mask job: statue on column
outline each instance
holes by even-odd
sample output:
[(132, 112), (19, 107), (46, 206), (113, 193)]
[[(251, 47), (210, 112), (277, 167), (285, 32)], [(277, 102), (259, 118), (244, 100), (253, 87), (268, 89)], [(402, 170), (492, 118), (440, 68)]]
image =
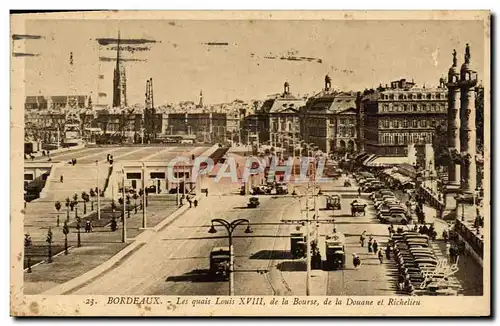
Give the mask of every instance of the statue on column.
[(451, 66), (456, 67), (457, 65), (457, 53), (455, 49), (454, 49), (452, 54), (453, 56), (453, 65)]
[(466, 44), (465, 55), (465, 63), (469, 64), (470, 62), (470, 47), (468, 43)]

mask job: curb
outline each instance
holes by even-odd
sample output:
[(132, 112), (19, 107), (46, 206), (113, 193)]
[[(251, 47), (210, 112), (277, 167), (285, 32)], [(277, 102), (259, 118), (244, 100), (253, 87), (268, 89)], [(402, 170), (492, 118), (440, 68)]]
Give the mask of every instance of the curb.
[(143, 245), (156, 234), (160, 230), (176, 219), (184, 214), (189, 209), (189, 205), (184, 205), (178, 209), (167, 217), (153, 228), (147, 228), (145, 231), (151, 230), (151, 232), (140, 241), (138, 240), (144, 232), (132, 240), (132, 242), (109, 259), (100, 265), (89, 271), (67, 282), (50, 289), (42, 293), (45, 295), (54, 295), (67, 294), (81, 286), (90, 280), (94, 279), (111, 270), (119, 262), (127, 256), (138, 247)]

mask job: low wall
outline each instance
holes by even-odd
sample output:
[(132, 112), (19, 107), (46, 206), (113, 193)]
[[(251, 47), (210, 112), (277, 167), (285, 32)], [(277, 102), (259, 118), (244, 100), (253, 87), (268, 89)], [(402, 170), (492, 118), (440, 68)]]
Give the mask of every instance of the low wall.
[[(437, 193), (433, 193), (431, 190), (424, 187), (419, 188), (419, 194), (423, 197), (428, 204), (439, 212), (441, 212), (439, 214), (441, 215), (445, 208), (445, 204), (443, 200), (439, 200), (438, 195)], [(442, 218), (442, 216), (437, 217)]]

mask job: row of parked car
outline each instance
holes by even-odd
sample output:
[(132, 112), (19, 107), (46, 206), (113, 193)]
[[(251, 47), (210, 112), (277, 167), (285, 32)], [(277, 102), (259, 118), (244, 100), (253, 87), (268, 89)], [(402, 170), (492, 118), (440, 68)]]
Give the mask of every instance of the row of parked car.
[(383, 223), (406, 225), (411, 222), (411, 215), (406, 206), (397, 199), (395, 195), (391, 190), (387, 189), (380, 189), (370, 195), (377, 213), (377, 218)]
[(430, 245), (429, 237), (415, 232), (405, 232), (392, 234), (391, 240), (394, 250), (395, 259), (398, 266), (398, 281), (400, 289), (412, 295), (457, 295), (460, 288), (459, 283), (453, 278), (449, 277), (451, 270), (445, 261), (439, 261)]
[(367, 193), (377, 191), (381, 189), (385, 188), (385, 184), (381, 181), (372, 175), (370, 174), (366, 174), (362, 175), (358, 175), (356, 176), (356, 180), (362, 191), (363, 192)]

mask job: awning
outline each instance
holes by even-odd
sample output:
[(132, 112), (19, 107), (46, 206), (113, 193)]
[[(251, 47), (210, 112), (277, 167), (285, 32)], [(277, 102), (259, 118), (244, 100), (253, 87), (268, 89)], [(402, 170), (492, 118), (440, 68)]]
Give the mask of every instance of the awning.
[(369, 163), (368, 162), (372, 161), (376, 156), (375, 154), (373, 154), (369, 155), (363, 162), (363, 165), (367, 166), (371, 166), (367, 164)]
[(407, 157), (394, 157), (390, 156), (388, 157), (377, 157), (368, 162), (368, 166), (374, 166), (372, 167), (381, 166), (379, 167), (386, 166), (393, 166), (409, 162)]

